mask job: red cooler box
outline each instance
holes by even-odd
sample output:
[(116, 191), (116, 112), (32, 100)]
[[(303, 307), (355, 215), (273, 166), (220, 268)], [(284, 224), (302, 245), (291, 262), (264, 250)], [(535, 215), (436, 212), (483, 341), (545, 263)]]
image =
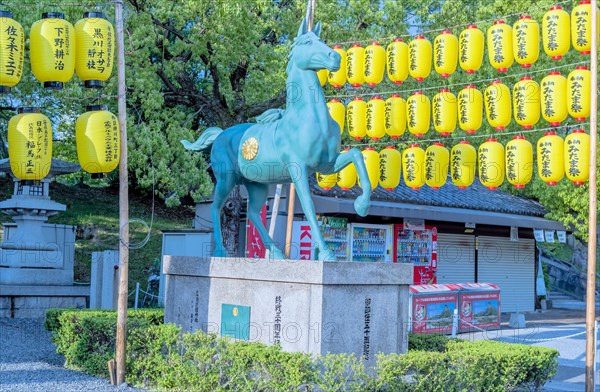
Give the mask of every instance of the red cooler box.
[(459, 328), (459, 332), (464, 332), (476, 330), (475, 326), (482, 329), (488, 330), (500, 328), (500, 288), (495, 285), (487, 283), (462, 283), (454, 285), (458, 287), (458, 302), (460, 319)]
[(458, 305), (458, 300), (459, 286), (452, 284), (432, 284), (428, 285), (414, 285), (410, 286), (411, 301), (411, 316), (412, 322), (411, 329), (413, 333), (423, 334), (432, 333), (450, 334), (452, 331), (452, 319), (454, 311)]

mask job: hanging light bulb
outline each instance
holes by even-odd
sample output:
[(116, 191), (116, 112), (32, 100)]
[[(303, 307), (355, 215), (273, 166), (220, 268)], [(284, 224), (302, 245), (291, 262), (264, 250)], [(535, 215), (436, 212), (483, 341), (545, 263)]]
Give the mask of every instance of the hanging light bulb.
[(506, 174), (508, 182), (518, 189), (524, 188), (526, 184), (530, 182), (533, 175), (533, 147), (523, 136), (517, 135), (512, 140), (507, 143), (505, 150), (505, 162)]
[(448, 136), (456, 129), (458, 108), (457, 99), (455, 95), (451, 93), (449, 89), (445, 88), (441, 88), (439, 93), (434, 96), (432, 100), (432, 119), (435, 130), (442, 136)]
[(502, 73), (506, 73), (514, 61), (512, 34), (512, 28), (502, 20), (498, 20), (488, 29), (487, 36), (488, 56), (490, 64), (499, 72)]
[(431, 71), (432, 55), (432, 47), (431, 42), (421, 35), (417, 35), (409, 44), (409, 74), (417, 81), (422, 81), (429, 76)]
[(431, 189), (438, 190), (445, 184), (448, 176), (450, 154), (447, 148), (445, 148), (443, 144), (438, 142), (435, 142), (425, 150), (425, 177), (426, 183)]
[(470, 25), (462, 31), (459, 37), (459, 62), (462, 69), (468, 74), (473, 74), (480, 68), (483, 60), (484, 52), (484, 33), (474, 25)]
[(441, 34), (436, 37), (434, 41), (434, 66), (437, 73), (444, 78), (448, 78), (453, 73), (454, 73), (457, 67), (458, 57), (458, 38), (448, 30), (444, 30)]
[(511, 109), (511, 101), (509, 88), (499, 80), (495, 80), (485, 89), (484, 97), (487, 121), (495, 130), (500, 131), (505, 129), (509, 125), (512, 116)]
[(402, 84), (407, 79), (409, 71), (408, 70), (408, 45), (400, 38), (398, 38), (388, 45), (386, 52), (387, 70), (388, 78), (395, 84)]
[(524, 68), (530, 68), (532, 64), (537, 61), (539, 54), (539, 24), (528, 15), (522, 15), (518, 21), (514, 24), (513, 33), (513, 46), (515, 61)]
[(340, 67), (338, 71), (333, 72), (329, 72), (328, 77), (328, 81), (330, 85), (334, 88), (338, 89), (342, 87), (346, 83), (347, 79), (347, 55), (345, 50), (340, 46), (337, 45), (333, 47), (333, 50), (339, 54), (341, 59), (340, 62)]
[(545, 53), (554, 60), (559, 60), (570, 50), (570, 17), (568, 13), (562, 9), (561, 5), (556, 5), (551, 7), (549, 11), (543, 16), (542, 29), (542, 41)]
[(406, 102), (401, 98), (399, 94), (392, 94), (392, 96), (385, 101), (385, 131), (393, 140), (403, 135), (406, 129), (406, 125), (407, 121), (406, 116), (407, 111), (406, 106)]

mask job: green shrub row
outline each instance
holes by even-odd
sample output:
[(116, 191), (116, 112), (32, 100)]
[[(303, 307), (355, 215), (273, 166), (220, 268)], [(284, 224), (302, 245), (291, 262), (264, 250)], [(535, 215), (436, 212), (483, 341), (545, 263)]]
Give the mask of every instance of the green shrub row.
[[(491, 341), (468, 342), (437, 335), (411, 335), (409, 341), (410, 351), (403, 355), (379, 355), (374, 369), (367, 370), (360, 359), (352, 355), (334, 354), (314, 358), (307, 354), (283, 352), (280, 347), (240, 341), (236, 342), (201, 332), (185, 333), (172, 324), (164, 324), (154, 309), (152, 315), (144, 311), (130, 312), (128, 318), (127, 363), (127, 381), (136, 385), (161, 390), (186, 391), (394, 391), (505, 391), (527, 389), (538, 389), (556, 373), (558, 352), (552, 349)], [(53, 330), (58, 352), (66, 356), (67, 365), (95, 375), (108, 376), (106, 362), (114, 356), (115, 344), (116, 312), (74, 311), (51, 312), (47, 320)]]

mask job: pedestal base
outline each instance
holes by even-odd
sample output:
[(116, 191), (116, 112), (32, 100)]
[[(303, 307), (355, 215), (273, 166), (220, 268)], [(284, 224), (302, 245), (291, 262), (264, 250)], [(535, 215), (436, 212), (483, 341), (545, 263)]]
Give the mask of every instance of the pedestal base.
[(244, 340), (259, 341), (268, 344), (279, 343), (285, 351), (298, 351), (320, 355), (331, 353), (352, 353), (363, 358), (368, 366), (374, 365), (376, 353), (405, 353), (408, 347), (409, 286), (413, 280), (413, 264), (328, 262), (309, 261), (165, 256), (163, 262), (166, 279), (165, 308), (165, 322), (178, 324), (186, 331), (201, 330)]
[(89, 297), (89, 286), (38, 286), (16, 285), (0, 285), (0, 317), (13, 318), (44, 318), (47, 309), (52, 308), (76, 308), (81, 309), (86, 308)]

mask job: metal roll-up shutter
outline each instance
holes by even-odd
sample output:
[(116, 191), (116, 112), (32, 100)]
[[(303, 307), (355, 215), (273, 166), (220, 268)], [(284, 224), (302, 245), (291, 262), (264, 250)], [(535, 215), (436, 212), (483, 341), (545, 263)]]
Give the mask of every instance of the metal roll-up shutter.
[(438, 251), (437, 258), (438, 262), (437, 273), (437, 283), (450, 283), (475, 282), (475, 267), (474, 263), (475, 247), (475, 243), (474, 236), (457, 234), (438, 233)]
[(519, 241), (512, 241), (508, 238), (498, 237), (479, 236), (478, 253), (478, 282), (495, 284), (501, 288), (500, 301), (501, 312), (533, 311), (535, 306), (534, 300), (535, 258), (535, 243), (533, 239), (519, 239)]

